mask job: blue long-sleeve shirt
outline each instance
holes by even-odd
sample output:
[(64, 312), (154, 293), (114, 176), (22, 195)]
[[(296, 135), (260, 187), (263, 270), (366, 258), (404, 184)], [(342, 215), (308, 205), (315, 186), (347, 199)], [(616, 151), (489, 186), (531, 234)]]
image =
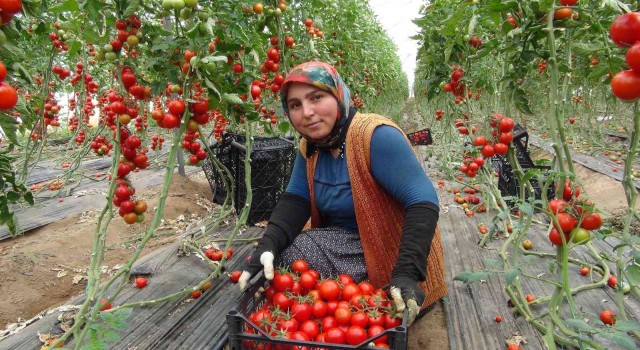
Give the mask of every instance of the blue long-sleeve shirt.
[[(370, 156), (373, 175), (377, 182), (394, 198), (405, 208), (420, 202), (431, 202), (438, 206), (437, 193), (432, 183), (424, 171), (405, 138), (399, 130), (391, 126), (383, 125), (375, 128), (371, 141)], [(317, 162), (314, 177), (314, 185), (316, 206), (321, 216), (321, 227), (338, 226), (358, 231), (346, 156), (334, 158), (329, 151), (321, 150)], [(290, 180), (286, 192), (311, 200), (306, 175), (306, 161), (300, 152), (298, 152)]]

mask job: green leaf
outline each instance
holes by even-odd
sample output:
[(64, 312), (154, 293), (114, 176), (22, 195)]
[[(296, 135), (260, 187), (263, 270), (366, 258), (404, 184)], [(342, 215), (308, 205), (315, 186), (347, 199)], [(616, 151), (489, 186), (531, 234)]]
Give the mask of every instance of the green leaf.
[(640, 266), (639, 266), (634, 263), (628, 266), (624, 269), (624, 273), (628, 280), (632, 285), (636, 285), (640, 284)]
[(489, 258), (483, 260), (484, 264), (487, 267), (497, 267), (502, 266), (502, 262), (500, 260), (494, 259), (487, 259)]
[(517, 109), (521, 112), (525, 114), (532, 115), (534, 114), (531, 110), (529, 103), (529, 101), (526, 96), (525, 92), (521, 88), (517, 88), (514, 93), (514, 101)]
[(522, 274), (522, 270), (519, 268), (512, 267), (506, 271), (505, 274), (505, 282), (508, 284), (506, 285), (511, 285), (517, 276)]
[[(2, 130), (11, 143), (16, 144), (20, 144), (16, 134), (17, 128), (18, 126), (16, 120), (12, 118), (5, 115), (0, 115), (0, 126)], [(24, 104), (24, 100), (23, 96), (20, 96), (18, 102)]]
[(78, 1), (74, 0), (68, 0), (59, 4), (49, 7), (49, 11), (56, 13), (67, 12), (75, 12), (79, 11), (79, 6)]
[(3, 54), (6, 54), (11, 58), (16, 61), (20, 61), (26, 55), (24, 51), (18, 47), (9, 42), (7, 42), (2, 45), (2, 50)]
[(454, 277), (454, 281), (455, 280), (461, 281), (466, 283), (470, 283), (488, 279), (490, 275), (490, 272), (485, 270), (477, 270), (475, 271), (466, 271), (459, 274)]
[(613, 341), (614, 343), (627, 349), (633, 350), (637, 349), (635, 342), (630, 336), (625, 333), (619, 332), (608, 333), (603, 331), (600, 335)]
[(33, 193), (29, 191), (24, 194), (24, 199), (29, 205), (33, 206), (34, 204), (34, 200)]
[(527, 216), (532, 216), (534, 212), (533, 208), (531, 205), (531, 204), (524, 202), (526, 203), (521, 203), (519, 206), (519, 210)]
[(208, 55), (210, 56), (206, 56), (199, 61), (203, 64), (205, 64), (219, 62), (226, 62), (228, 57), (219, 55), (218, 56)]
[(119, 309), (115, 311), (111, 312), (104, 312), (99, 314), (102, 319), (106, 325), (113, 329), (118, 330), (126, 329), (128, 326), (127, 320), (132, 313), (133, 309), (129, 308), (125, 308), (123, 309)]
[(238, 94), (225, 93), (223, 94), (222, 95), (222, 100), (228, 102), (235, 104), (243, 104), (243, 102), (240, 98)]
[(124, 17), (128, 17), (135, 13), (137, 10), (140, 4), (140, 0), (129, 0), (129, 3), (127, 7), (124, 12)]
[(20, 198), (21, 197), (19, 193), (12, 190), (11, 190), (7, 192), (7, 198), (9, 201), (14, 203), (18, 201)]
[(635, 331), (640, 331), (640, 322), (632, 320), (617, 320), (615, 324), (615, 328), (619, 330), (624, 332)]
[(568, 319), (564, 320), (565, 324), (571, 328), (578, 331), (587, 331), (592, 329), (593, 327), (584, 321), (580, 319)]
[(88, 12), (91, 18), (95, 19), (99, 18), (101, 10), (109, 5), (105, 3), (98, 0), (87, 0), (84, 4), (83, 8)]
[(285, 134), (289, 131), (291, 126), (289, 122), (287, 121), (283, 121), (278, 124), (278, 129), (281, 133)]

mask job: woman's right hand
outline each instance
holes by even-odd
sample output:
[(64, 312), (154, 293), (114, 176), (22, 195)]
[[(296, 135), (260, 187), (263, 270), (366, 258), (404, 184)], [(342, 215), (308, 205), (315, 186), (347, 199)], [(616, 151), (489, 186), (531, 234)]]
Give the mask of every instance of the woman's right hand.
[(270, 251), (260, 251), (260, 249), (256, 249), (246, 269), (242, 273), (238, 281), (239, 286), (241, 291), (244, 291), (250, 279), (257, 274), (260, 270), (264, 269), (264, 275), (267, 280), (272, 280), (274, 277), (274, 266), (273, 268), (274, 254)]

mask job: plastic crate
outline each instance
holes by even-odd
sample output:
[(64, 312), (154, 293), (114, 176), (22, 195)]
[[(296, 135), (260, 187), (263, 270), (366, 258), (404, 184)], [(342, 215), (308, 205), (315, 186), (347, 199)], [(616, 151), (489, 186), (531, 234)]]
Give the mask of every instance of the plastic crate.
[[(405, 309), (402, 325), (394, 328), (388, 329), (375, 337), (368, 339), (361, 344), (357, 345), (333, 344), (308, 341), (297, 341), (280, 338), (275, 338), (270, 336), (248, 318), (251, 313), (260, 309), (266, 301), (264, 294), (258, 290), (266, 285), (266, 280), (261, 272), (256, 282), (250, 285), (238, 299), (236, 307), (229, 311), (226, 317), (228, 328), (228, 349), (233, 350), (248, 349), (251, 343), (254, 344), (275, 345), (282, 345), (286, 348), (292, 348), (286, 346), (299, 346), (300, 349), (306, 349), (310, 350), (317, 349), (383, 349), (379, 347), (368, 346), (369, 343), (381, 337), (388, 335), (389, 349), (403, 350), (407, 349), (407, 344), (408, 338), (407, 327), (408, 309)], [(254, 330), (257, 334), (250, 334), (246, 332), (250, 329)]]
[(421, 130), (411, 133), (407, 134), (407, 136), (412, 145), (431, 145), (433, 142), (432, 136), (429, 128), (426, 129)]
[[(254, 137), (251, 155), (251, 171), (252, 201), (249, 216), (247, 220), (248, 224), (254, 224), (269, 218), (281, 195), (286, 190), (295, 159), (295, 149), (292, 141), (284, 138), (276, 137)], [(246, 156), (245, 135), (226, 133), (220, 142), (210, 146), (219, 161), (229, 169), (235, 189), (235, 210), (239, 214), (245, 204), (247, 193), (245, 182), (245, 166), (244, 161)], [(216, 172), (210, 161), (207, 158), (202, 166), (214, 194), (213, 201), (222, 205), (227, 194), (227, 190), (222, 179)]]
[[(498, 187), (503, 197), (504, 196), (519, 196), (520, 185), (516, 178), (514, 177), (511, 165), (506, 158), (499, 156), (494, 156), (492, 160), (492, 165), (494, 169), (498, 174)], [(530, 182), (534, 190), (536, 200), (542, 198), (542, 188), (536, 179), (531, 179)], [(521, 161), (520, 165), (525, 172), (530, 169), (541, 169), (546, 170), (551, 168), (548, 166), (538, 166), (533, 164), (533, 161), (529, 164), (523, 164)], [(554, 186), (552, 184), (547, 190), (547, 198), (550, 199), (555, 198)]]

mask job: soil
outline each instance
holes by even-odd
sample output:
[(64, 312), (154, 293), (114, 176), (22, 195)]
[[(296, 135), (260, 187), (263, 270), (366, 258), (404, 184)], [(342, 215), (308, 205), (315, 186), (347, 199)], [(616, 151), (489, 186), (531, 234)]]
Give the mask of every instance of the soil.
[[(94, 208), (77, 217), (71, 217), (31, 231), (18, 238), (0, 241), (0, 273), (3, 281), (0, 285), (0, 326), (29, 319), (48, 308), (62, 305), (70, 298), (81, 293), (85, 287), (85, 281), (73, 282), (83, 276), (88, 265), (98, 208)], [(210, 202), (211, 190), (202, 172), (186, 178), (175, 176), (165, 208), (165, 227), (183, 228), (207, 215), (213, 204)], [(576, 165), (576, 171), (587, 193), (604, 213), (605, 217), (618, 215), (626, 205), (623, 189), (620, 182)], [(409, 330), (409, 349), (449, 349), (449, 344), (445, 311), (442, 302), (438, 302), (430, 312), (415, 322)], [(107, 237), (107, 249), (103, 268), (108, 271), (114, 270), (131, 256), (142, 230), (140, 225), (129, 226), (117, 217), (109, 227)], [(179, 236), (180, 230), (165, 229), (159, 231), (143, 250), (144, 255), (174, 241)], [(139, 190), (139, 195), (149, 203), (149, 213), (159, 199), (159, 186)], [(539, 152), (535, 152), (534, 158), (545, 157)], [(150, 223), (152, 218), (150, 213), (145, 222)]]

